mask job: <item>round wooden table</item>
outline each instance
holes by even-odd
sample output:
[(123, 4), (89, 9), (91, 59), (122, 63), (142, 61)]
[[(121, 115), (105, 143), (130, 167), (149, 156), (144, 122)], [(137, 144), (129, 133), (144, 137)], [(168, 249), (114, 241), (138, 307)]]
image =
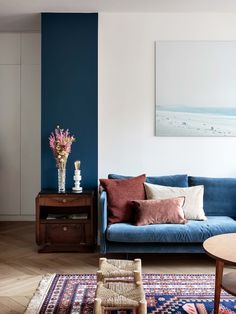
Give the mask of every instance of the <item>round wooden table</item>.
[(214, 314), (218, 314), (219, 310), (220, 298), (221, 288), (222, 288), (229, 293), (236, 296), (236, 273), (228, 273), (223, 276), (224, 263), (231, 265), (236, 265), (236, 233), (228, 233), (230, 234), (225, 234), (214, 236), (206, 240), (203, 245), (205, 251), (208, 255), (216, 260), (216, 268), (215, 287), (214, 310)]

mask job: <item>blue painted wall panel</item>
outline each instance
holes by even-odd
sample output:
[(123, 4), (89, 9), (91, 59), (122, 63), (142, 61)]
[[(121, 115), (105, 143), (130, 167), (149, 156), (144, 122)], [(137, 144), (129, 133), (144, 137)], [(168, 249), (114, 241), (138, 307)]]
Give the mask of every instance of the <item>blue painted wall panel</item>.
[(48, 138), (52, 130), (58, 125), (64, 128), (69, 128), (72, 134), (78, 139), (72, 146), (72, 151), (68, 158), (66, 187), (70, 190), (73, 185), (74, 160), (81, 160), (82, 186), (85, 188), (93, 188), (97, 186), (98, 166), (98, 118), (97, 75), (98, 27), (98, 15), (95, 13), (88, 14), (78, 13), (42, 13), (42, 111), (41, 134), (42, 138), (41, 153), (41, 185), (42, 189), (50, 189), (57, 188), (57, 171), (54, 158), (48, 144)]

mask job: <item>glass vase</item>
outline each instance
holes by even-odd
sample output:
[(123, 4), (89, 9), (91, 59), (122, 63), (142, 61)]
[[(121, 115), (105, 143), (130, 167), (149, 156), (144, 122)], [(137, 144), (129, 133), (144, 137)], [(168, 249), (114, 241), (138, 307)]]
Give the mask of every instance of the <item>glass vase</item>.
[(66, 189), (65, 188), (66, 172), (66, 168), (58, 168), (58, 193), (64, 193)]

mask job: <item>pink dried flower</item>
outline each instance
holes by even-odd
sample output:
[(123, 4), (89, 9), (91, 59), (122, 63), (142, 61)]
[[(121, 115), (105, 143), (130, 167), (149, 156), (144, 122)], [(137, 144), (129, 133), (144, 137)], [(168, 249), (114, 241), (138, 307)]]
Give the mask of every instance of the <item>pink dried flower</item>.
[(58, 125), (54, 132), (53, 131), (49, 137), (49, 145), (53, 152), (54, 156), (56, 160), (56, 164), (58, 168), (65, 168), (68, 156), (70, 154), (71, 150), (71, 146), (74, 141), (75, 141), (75, 137), (70, 135), (70, 133), (68, 129), (67, 130), (61, 129)]

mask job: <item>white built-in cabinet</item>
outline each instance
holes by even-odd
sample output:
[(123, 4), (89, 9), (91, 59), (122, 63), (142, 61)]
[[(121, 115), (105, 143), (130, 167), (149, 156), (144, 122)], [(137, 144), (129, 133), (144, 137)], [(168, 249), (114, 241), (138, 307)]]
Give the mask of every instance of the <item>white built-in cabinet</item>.
[(0, 33), (0, 220), (28, 220), (33, 219), (35, 208), (34, 201), (36, 196), (40, 189), (40, 162), (41, 158), (40, 147), (41, 102), (40, 95), (41, 91), (40, 82), (40, 33)]

